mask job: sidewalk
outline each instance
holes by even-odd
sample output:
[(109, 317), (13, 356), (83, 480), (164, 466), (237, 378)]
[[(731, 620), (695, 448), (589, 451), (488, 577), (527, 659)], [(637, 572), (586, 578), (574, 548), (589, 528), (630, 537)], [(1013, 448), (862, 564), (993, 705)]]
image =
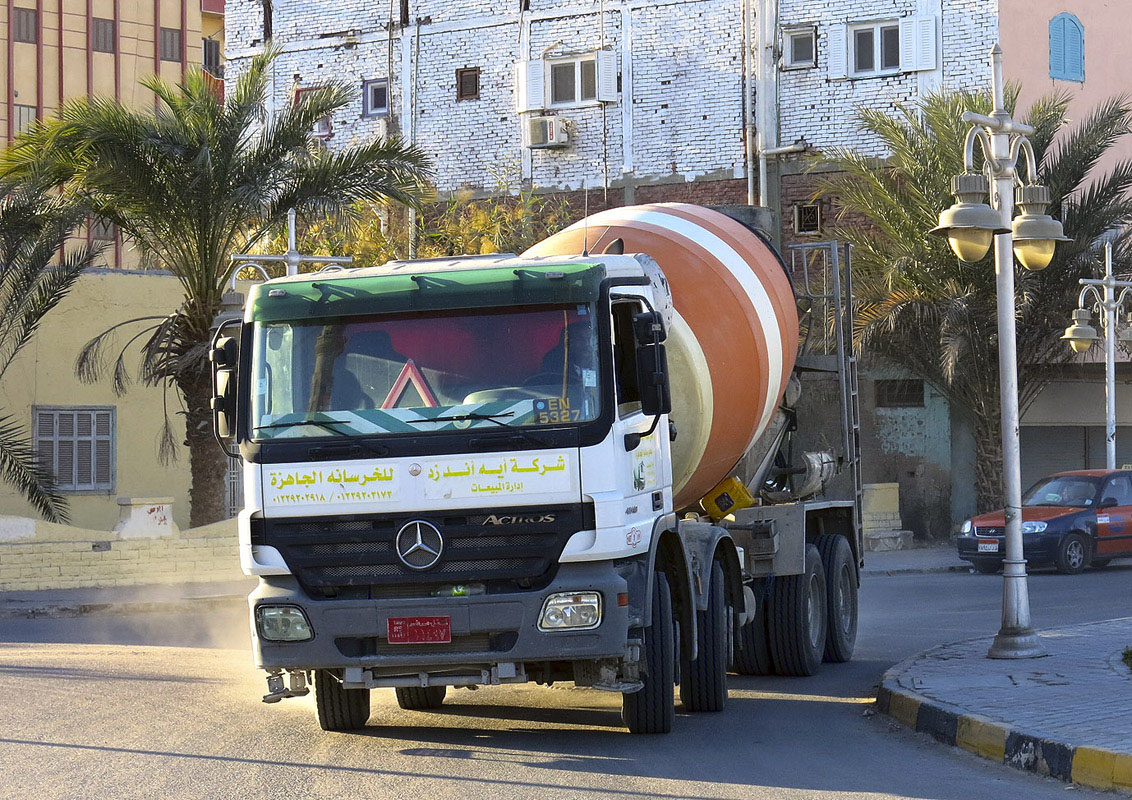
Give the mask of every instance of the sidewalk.
[(909, 727), (976, 754), (1016, 768), (1098, 788), (1132, 791), (1132, 671), (1122, 661), (1123, 648), (1132, 647), (1132, 617), (1040, 632), (1048, 656), (1023, 660), (992, 660), (985, 657), (991, 641), (989, 637), (940, 646), (898, 664), (885, 674), (878, 696), (878, 708)]
[(902, 550), (865, 552), (865, 565), (862, 571), (864, 575), (886, 574), (890, 575), (924, 573), (953, 572), (967, 572), (972, 567), (969, 563), (959, 560), (955, 544)]
[(247, 578), (235, 581), (149, 585), (28, 591), (0, 592), (0, 618), (26, 617), (67, 617), (98, 613), (112, 614), (174, 611), (182, 609), (189, 604), (222, 604), (242, 603), (256, 585), (256, 578)]

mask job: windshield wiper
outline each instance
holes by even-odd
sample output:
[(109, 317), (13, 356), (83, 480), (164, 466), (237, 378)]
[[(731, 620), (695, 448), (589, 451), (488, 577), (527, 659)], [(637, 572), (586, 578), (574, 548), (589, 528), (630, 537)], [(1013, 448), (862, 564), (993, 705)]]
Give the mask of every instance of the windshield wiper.
[[(484, 414), (476, 412), (471, 412), (464, 414), (436, 417), (426, 420), (430, 422), (465, 421), (489, 421), (509, 431), (514, 433), (543, 448), (550, 448), (546, 442), (526, 431), (521, 427), (508, 425), (500, 420), (504, 418), (513, 417), (515, 412), (507, 412), (496, 414)], [(425, 420), (416, 420), (413, 422), (421, 422)]]
[(343, 420), (292, 420), (285, 422), (273, 423), (257, 426), (253, 430), (257, 431), (267, 429), (282, 429), (309, 425), (318, 427), (336, 436), (343, 437), (350, 437), (353, 444), (373, 455), (384, 458), (388, 453), (388, 449), (373, 446), (358, 438), (353, 438), (351, 434), (331, 426), (346, 424)]

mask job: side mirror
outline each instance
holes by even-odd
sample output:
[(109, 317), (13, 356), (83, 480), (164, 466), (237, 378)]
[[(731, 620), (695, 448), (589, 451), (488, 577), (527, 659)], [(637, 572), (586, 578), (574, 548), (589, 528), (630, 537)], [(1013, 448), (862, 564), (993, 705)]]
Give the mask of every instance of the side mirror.
[(1098, 506), (1098, 510), (1115, 507), (1119, 505), (1118, 500), (1114, 497), (1104, 497)]
[(646, 311), (634, 315), (633, 320), (634, 337), (638, 346), (658, 344), (665, 341), (666, 333), (662, 316), (658, 311)]
[(665, 346), (660, 344), (649, 344), (636, 347), (637, 381), (643, 415), (656, 416), (671, 412), (671, 398)]
[(211, 400), (215, 433), (219, 439), (226, 439), (235, 434), (238, 351), (238, 341), (231, 337), (220, 337), (210, 352), (210, 358), (213, 368), (213, 376), (214, 394)]

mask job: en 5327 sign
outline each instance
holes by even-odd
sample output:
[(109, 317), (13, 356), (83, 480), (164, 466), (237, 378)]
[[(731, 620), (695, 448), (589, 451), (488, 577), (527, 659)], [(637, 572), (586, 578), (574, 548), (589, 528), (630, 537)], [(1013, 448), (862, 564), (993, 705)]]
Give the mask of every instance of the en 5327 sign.
[(534, 403), (534, 421), (538, 424), (554, 424), (574, 422), (580, 419), (581, 413), (579, 409), (571, 409), (569, 400), (565, 398), (550, 398), (545, 400), (539, 400)]

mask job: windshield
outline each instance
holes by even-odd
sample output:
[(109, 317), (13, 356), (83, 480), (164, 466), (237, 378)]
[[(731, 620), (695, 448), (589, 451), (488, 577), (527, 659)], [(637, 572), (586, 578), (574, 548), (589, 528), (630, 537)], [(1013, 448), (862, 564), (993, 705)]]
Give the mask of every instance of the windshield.
[(253, 344), (251, 438), (267, 439), (432, 432), (491, 427), (532, 427), (582, 423), (598, 418), (600, 410), (598, 352), (592, 305), (570, 304), (388, 314), (256, 324)]
[(1088, 507), (1094, 504), (1099, 479), (1086, 476), (1061, 476), (1044, 479), (1031, 488), (1023, 499), (1023, 506), (1061, 506)]

